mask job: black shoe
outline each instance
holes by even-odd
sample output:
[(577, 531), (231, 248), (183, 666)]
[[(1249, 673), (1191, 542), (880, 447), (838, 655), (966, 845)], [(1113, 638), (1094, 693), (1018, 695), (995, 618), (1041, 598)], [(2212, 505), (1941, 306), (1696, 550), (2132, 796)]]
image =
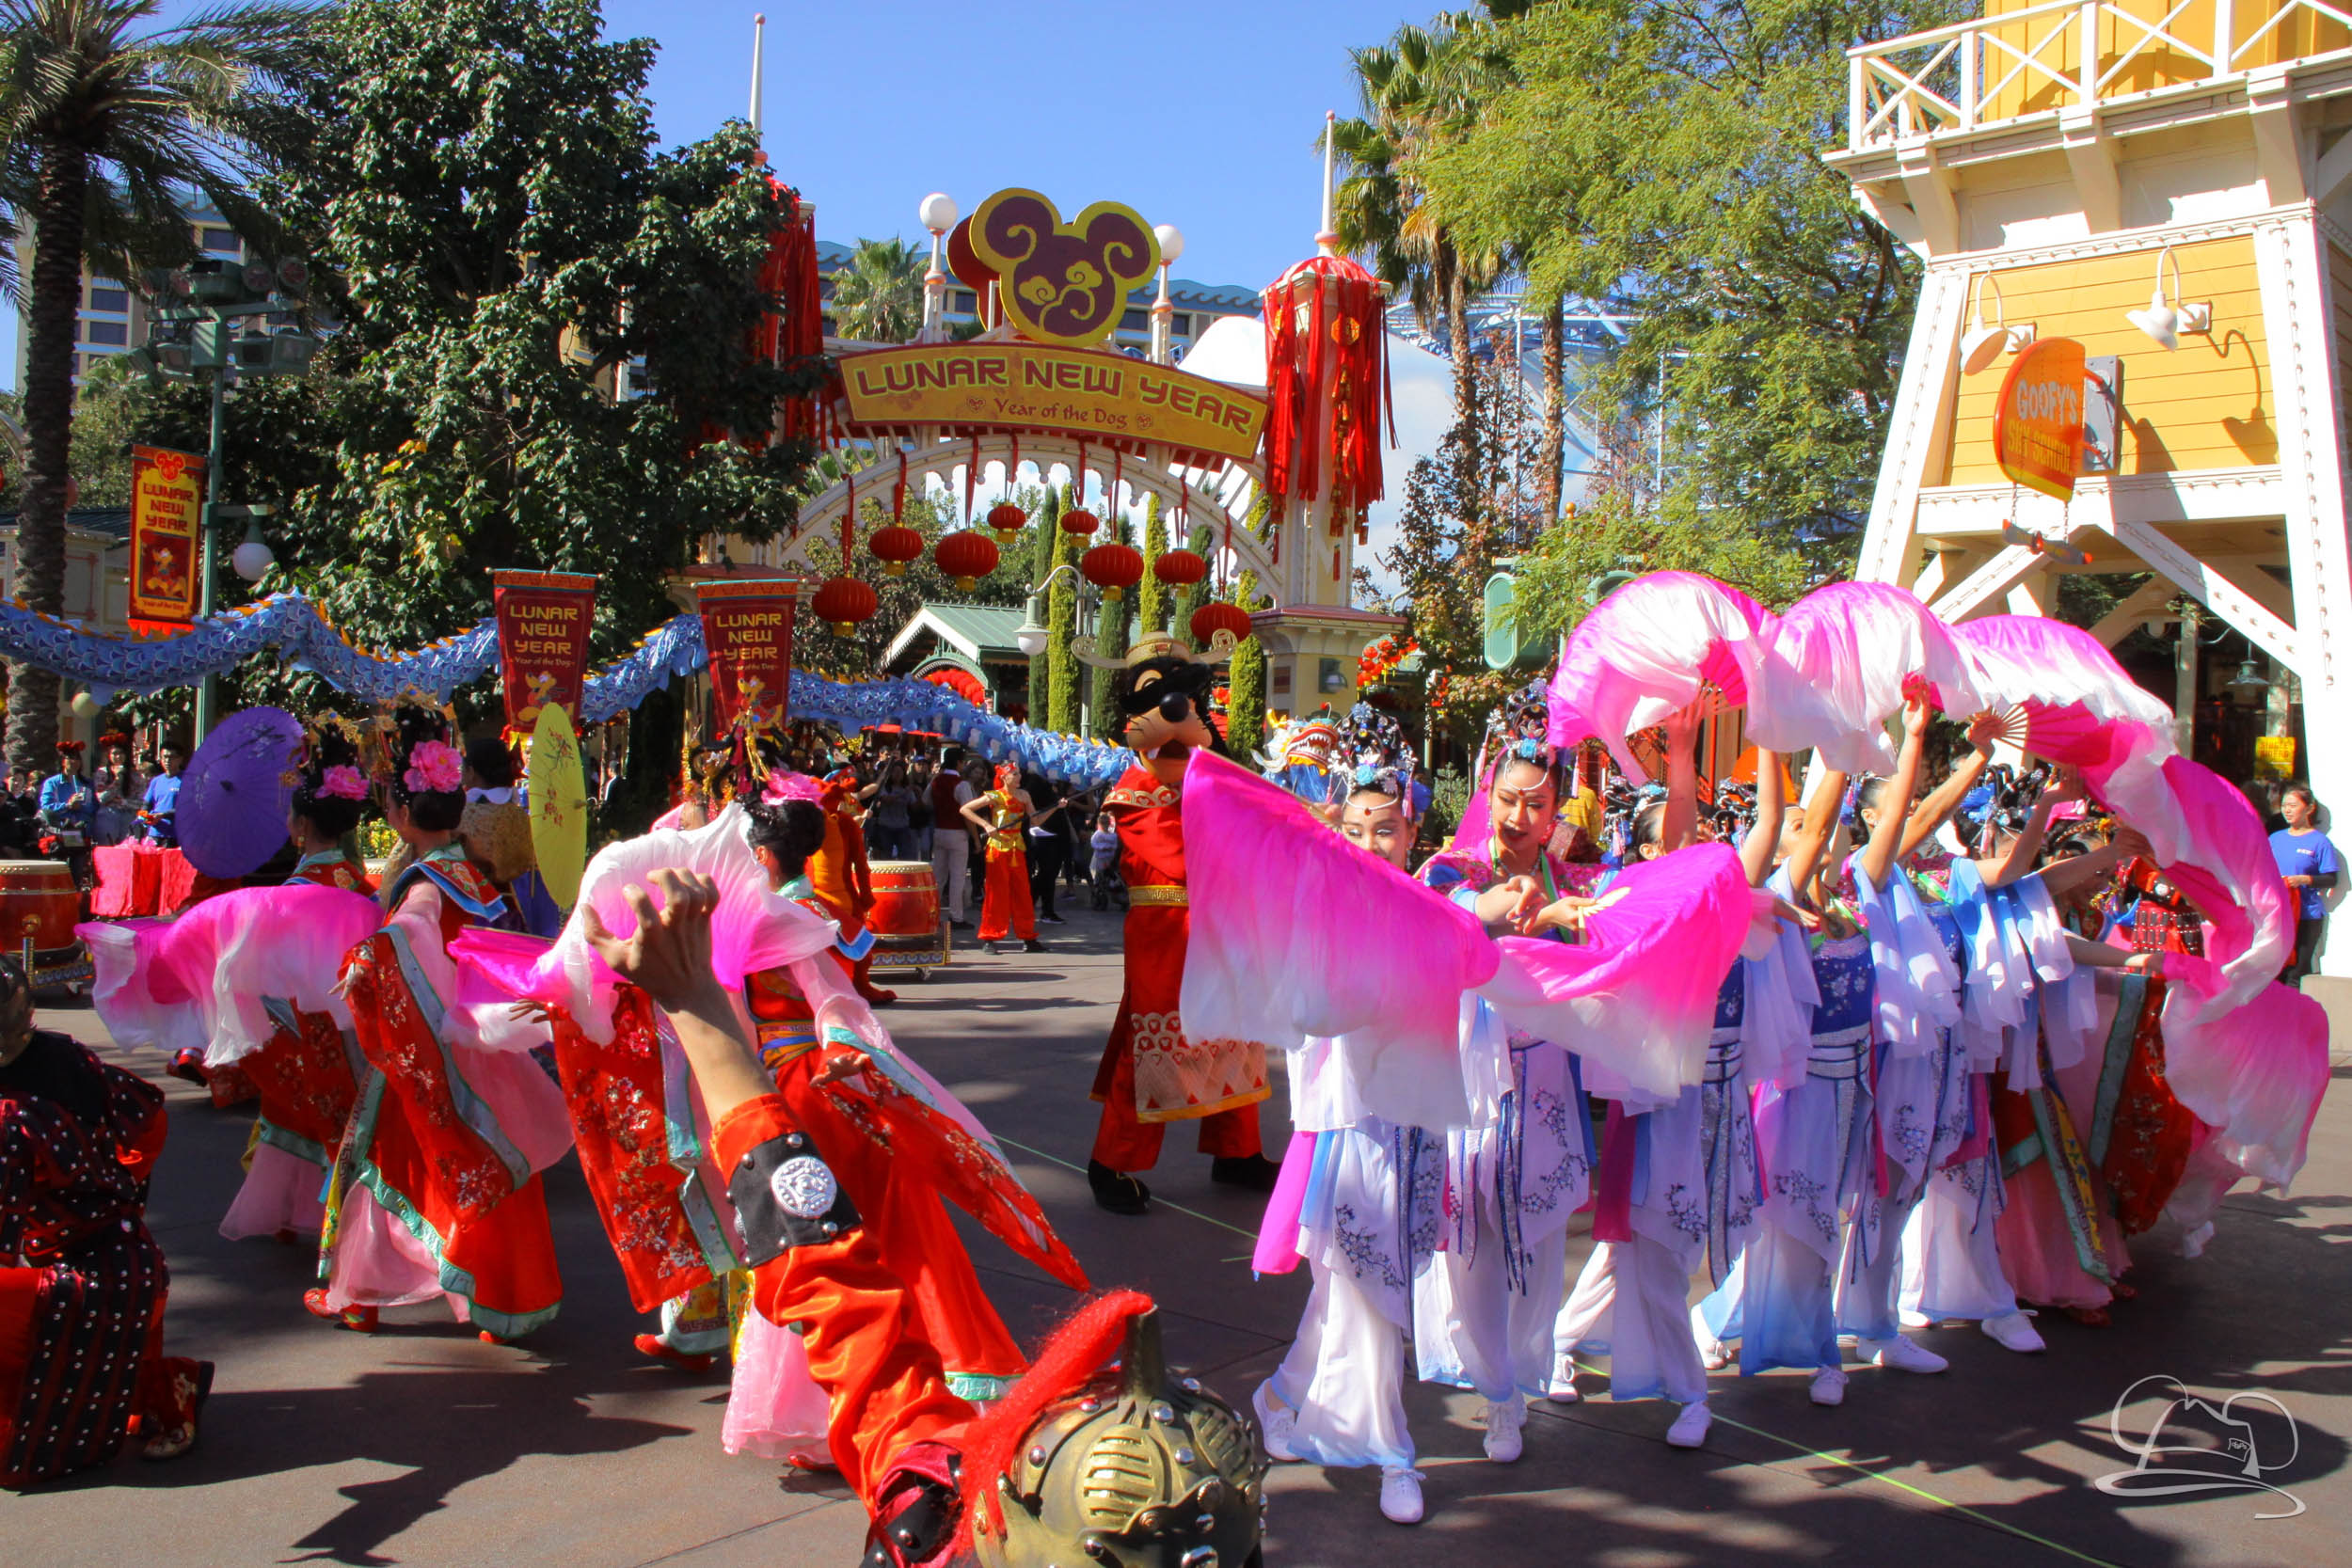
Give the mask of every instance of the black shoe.
[(1067, 923), (1065, 919), (1055, 913), (1049, 913), (1041, 917), (1044, 924), (1063, 925)]
[(1028, 939), (1025, 941), (1023, 950), (1028, 953), (1042, 953), (1048, 951), (1045, 943), (1036, 939)]
[(1098, 1206), (1110, 1212), (1130, 1215), (1140, 1215), (1148, 1212), (1151, 1194), (1148, 1187), (1135, 1177), (1119, 1172), (1097, 1161), (1089, 1160), (1087, 1170), (1089, 1181)]
[(1268, 1160), (1261, 1153), (1244, 1157), (1215, 1157), (1210, 1179), (1215, 1182), (1258, 1192), (1272, 1192), (1280, 1169), (1279, 1163)]
[(951, 919), (949, 924), (952, 928), (961, 929), (974, 929), (974, 924), (971, 920), (958, 919)]

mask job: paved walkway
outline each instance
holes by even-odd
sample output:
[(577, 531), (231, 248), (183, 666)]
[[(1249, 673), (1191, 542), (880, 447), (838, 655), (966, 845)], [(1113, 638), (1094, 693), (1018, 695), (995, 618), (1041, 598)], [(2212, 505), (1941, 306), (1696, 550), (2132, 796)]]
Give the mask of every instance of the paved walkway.
[[(1843, 1409), (1812, 1408), (1800, 1377), (1716, 1378), (1714, 1433), (1696, 1454), (1665, 1448), (1666, 1406), (1609, 1403), (1601, 1376), (1583, 1403), (1535, 1406), (1523, 1462), (1506, 1469), (1484, 1462), (1470, 1398), (1420, 1388), (1409, 1402), (1426, 1468), (1429, 1521), (1408, 1531), (1378, 1518), (1373, 1473), (1276, 1470), (1266, 1557), (1273, 1568), (1594, 1563), (1618, 1568), (1774, 1561), (1921, 1567), (2110, 1563), (2143, 1568), (2344, 1563), (2352, 1528), (2344, 1434), (2352, 1434), (2352, 1104), (2341, 1090), (2324, 1110), (2296, 1196), (2232, 1198), (2205, 1259), (2180, 1261), (2159, 1235), (2140, 1249), (2139, 1297), (2097, 1332), (2045, 1315), (2046, 1356), (2012, 1356), (1969, 1327), (1929, 1334), (1954, 1371), (1932, 1380), (1857, 1370)], [(340, 1563), (580, 1568), (669, 1564), (849, 1568), (863, 1533), (863, 1512), (836, 1486), (720, 1451), (723, 1378), (691, 1379), (634, 1355), (635, 1320), (573, 1164), (549, 1174), (549, 1198), (570, 1296), (559, 1320), (522, 1347), (485, 1346), (434, 1307), (402, 1310), (373, 1338), (327, 1329), (301, 1309), (310, 1255), (216, 1236), (249, 1123), (171, 1083), (173, 1127), (150, 1214), (173, 1266), (172, 1348), (220, 1363), (203, 1445), (185, 1461), (151, 1467), (134, 1459), (24, 1497), (0, 1494), (0, 1565)], [(1115, 917), (1078, 911), (1041, 955), (966, 956), (886, 1015), (896, 1036), (995, 1128), (1094, 1278), (1156, 1291), (1168, 1313), (1170, 1355), (1239, 1402), (1279, 1357), (1306, 1292), (1306, 1275), (1253, 1283), (1247, 1261), (1258, 1205), (1208, 1184), (1206, 1164), (1179, 1134), (1153, 1182), (1165, 1200), (1151, 1217), (1122, 1220), (1092, 1207), (1080, 1172), (1095, 1117), (1086, 1093), (1120, 985)], [(2127, 1502), (2094, 1490), (2090, 1479), (2130, 1466), (2107, 1435), (2109, 1410), (2134, 1380), (2161, 1373), (2216, 1398), (2258, 1389), (2285, 1403), (2300, 1433), (2242, 1399), (2267, 1477), (2307, 1505), (2300, 1518), (2257, 1521), (2287, 1504), (2262, 1492), (2218, 1492)], [(1070, 1296), (984, 1238), (976, 1255), (1017, 1335), (1036, 1336)], [(43, 1021), (103, 1046), (93, 1014), (59, 1010)], [(1288, 1130), (1279, 1098), (1265, 1112), (1271, 1146)], [(2210, 1438), (2215, 1421), (2181, 1418), (2174, 1428)]]

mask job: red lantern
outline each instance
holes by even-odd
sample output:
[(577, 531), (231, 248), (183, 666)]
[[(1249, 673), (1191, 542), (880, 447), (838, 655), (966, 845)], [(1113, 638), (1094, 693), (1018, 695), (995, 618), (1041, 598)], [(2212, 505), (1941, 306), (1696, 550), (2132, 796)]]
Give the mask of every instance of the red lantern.
[(1107, 543), (1089, 549), (1079, 564), (1086, 578), (1103, 589), (1105, 602), (1119, 602), (1124, 590), (1140, 583), (1143, 566), (1141, 554), (1133, 547), (1118, 543)]
[(1088, 536), (1096, 532), (1101, 527), (1101, 521), (1095, 514), (1082, 508), (1074, 508), (1060, 514), (1059, 528), (1065, 533), (1080, 536)]
[(879, 596), (871, 585), (855, 578), (836, 577), (820, 585), (812, 602), (812, 608), (821, 620), (831, 625), (837, 633), (845, 637), (854, 634), (857, 626), (876, 614), (879, 609)]
[[(1231, 646), (1252, 635), (1253, 626), (1250, 615), (1238, 606), (1225, 601), (1211, 601), (1195, 611), (1188, 624), (1196, 648), (1215, 650), (1221, 655), (1230, 651)], [(1219, 633), (1231, 634), (1226, 647), (1217, 647)]]
[(941, 571), (953, 578), (960, 592), (971, 593), (979, 578), (991, 575), (997, 567), (1000, 558), (998, 546), (977, 531), (964, 530), (945, 534), (939, 541), (935, 550), (935, 561)]
[(924, 551), (924, 540), (917, 530), (901, 525), (892, 525), (876, 531), (868, 539), (868, 547), (873, 556), (883, 562), (886, 575), (894, 578), (903, 576), (907, 564), (920, 558)]
[(1162, 552), (1152, 562), (1153, 576), (1162, 583), (1176, 588), (1201, 582), (1207, 575), (1208, 564), (1202, 556), (1186, 548), (1177, 548)]
[(987, 515), (987, 526), (998, 533), (1004, 542), (1009, 544), (1027, 523), (1027, 515), (1022, 508), (1009, 501), (1002, 501), (993, 507)]

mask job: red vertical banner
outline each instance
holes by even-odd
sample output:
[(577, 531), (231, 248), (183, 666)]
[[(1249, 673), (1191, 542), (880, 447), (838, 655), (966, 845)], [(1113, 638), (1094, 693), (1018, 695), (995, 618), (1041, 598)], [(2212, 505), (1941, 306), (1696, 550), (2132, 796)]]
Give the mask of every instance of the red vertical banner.
[(697, 608), (701, 613), (716, 712), (714, 734), (726, 734), (739, 727), (755, 734), (781, 728), (789, 715), (789, 689), (798, 578), (696, 582)]
[(184, 631), (192, 620), (199, 596), (199, 545), (206, 466), (205, 457), (167, 449), (134, 446), (129, 618), (135, 630), (163, 632)]
[(594, 615), (596, 578), (593, 575), (501, 570), (492, 572), (507, 731), (529, 734), (543, 705), (563, 705), (577, 728)]

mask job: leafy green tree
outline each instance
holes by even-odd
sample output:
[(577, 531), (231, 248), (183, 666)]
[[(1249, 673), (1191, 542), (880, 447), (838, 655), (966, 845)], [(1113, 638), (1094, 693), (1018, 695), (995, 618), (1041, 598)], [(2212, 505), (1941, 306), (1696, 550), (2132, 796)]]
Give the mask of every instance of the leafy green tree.
[(1138, 589), (1134, 621), (1140, 633), (1167, 629), (1169, 595), (1168, 586), (1157, 578), (1152, 567), (1168, 547), (1168, 530), (1161, 509), (1161, 499), (1155, 493), (1147, 499), (1142, 554), (1146, 569)]
[(917, 245), (893, 238), (858, 240), (847, 263), (832, 275), (832, 307), (837, 336), (865, 342), (901, 343), (911, 341), (921, 327), (923, 317), (923, 278), (928, 266), (927, 254)]
[[(67, 492), (72, 467), (75, 319), (81, 304), (83, 261), (92, 251), (119, 254), (126, 277), (133, 262), (178, 262), (193, 253), (181, 200), (188, 190), (202, 190), (230, 214), (243, 209), (233, 174), (253, 153), (251, 109), (256, 96), (299, 83), (316, 63), (317, 9), (298, 5), (222, 5), (176, 26), (147, 29), (163, 9), (158, 0), (0, 0), (0, 198), (31, 223), (31, 270), (24, 324), (24, 420), (28, 448), (15, 552), (14, 596), (36, 610), (63, 610)], [(8, 692), (8, 756), (14, 765), (47, 768), (57, 729), (57, 680), (50, 672), (20, 666)]]
[(1692, 8), (1648, 0), (1582, 0), (1533, 6), (1492, 31), (1509, 83), (1459, 135), (1428, 148), (1415, 164), (1435, 215), (1473, 246), (1544, 236), (1523, 258), (1533, 291), (1608, 300), (1638, 320), (1597, 390), (1615, 415), (1664, 421), (1663, 514), (1722, 531), (1766, 530), (1828, 574), (1850, 562), (1867, 511), (1916, 293), (1917, 260), (1854, 203), (1848, 181), (1821, 159), (1846, 137), (1846, 46), (1937, 25), (1976, 13), (1960, 0), (1783, 0), (1758, 7)]
[(809, 451), (771, 438), (780, 399), (818, 384), (822, 365), (775, 365), (753, 351), (752, 335), (773, 302), (757, 285), (771, 236), (795, 204), (768, 176), (748, 128), (733, 122), (709, 138), (659, 153), (645, 86), (656, 47), (647, 40), (607, 40), (593, 0), (355, 0), (326, 24), (333, 66), (266, 121), (275, 154), (256, 188), (293, 243), (321, 264), (321, 306), (342, 325), (322, 352), (324, 374), (237, 404), (238, 440), (281, 455), (246, 468), (244, 496), (284, 500), (277, 584), (301, 583), (355, 640), (405, 648), (468, 625), (488, 610), (492, 567), (575, 570), (601, 575), (596, 655), (612, 657), (675, 611), (663, 580), (716, 534), (762, 539), (793, 517)]

